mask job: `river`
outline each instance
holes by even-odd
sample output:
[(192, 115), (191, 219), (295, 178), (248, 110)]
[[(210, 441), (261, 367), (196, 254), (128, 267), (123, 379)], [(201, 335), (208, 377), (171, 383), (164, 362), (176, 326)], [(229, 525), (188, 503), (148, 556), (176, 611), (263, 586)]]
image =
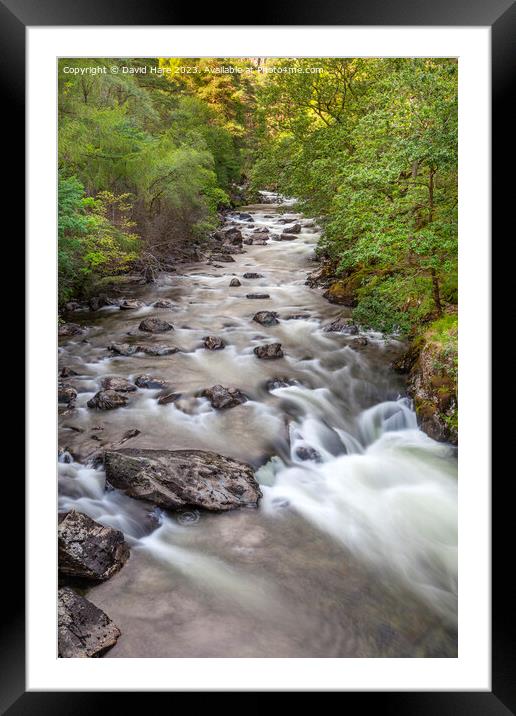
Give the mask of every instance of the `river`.
[[(78, 509), (101, 523), (123, 530), (131, 548), (130, 559), (115, 577), (88, 590), (87, 596), (117, 623), (123, 635), (106, 657), (455, 657), (457, 653), (457, 465), (455, 449), (434, 441), (420, 431), (402, 380), (390, 366), (404, 348), (402, 341), (371, 332), (360, 332), (368, 344), (356, 346), (355, 336), (323, 331), (325, 325), (350, 311), (326, 302), (321, 291), (305, 285), (307, 273), (315, 268), (314, 250), (320, 234), (314, 223), (297, 213), (293, 202), (246, 206), (254, 221), (232, 217), (245, 236), (264, 226), (274, 235), (283, 231), (285, 216), (303, 225), (295, 240), (245, 246), (233, 263), (204, 262), (180, 266), (180, 273), (163, 273), (154, 284), (133, 286), (129, 293), (147, 304), (169, 298), (171, 307), (158, 309), (150, 305), (126, 312), (113, 305), (71, 318), (88, 327), (86, 336), (67, 337), (59, 347), (59, 365), (72, 367), (78, 374), (72, 381), (79, 393), (74, 411), (60, 410), (60, 445), (69, 449), (59, 463), (59, 510)], [(80, 457), (118, 438), (128, 430), (141, 431), (123, 447), (211, 450), (253, 464), (264, 495), (257, 508), (214, 514), (193, 511), (171, 514), (106, 487), (104, 471)], [(143, 372), (166, 380), (182, 397), (174, 403), (159, 405), (160, 390), (138, 389), (123, 408), (101, 412), (87, 407), (103, 376), (116, 375), (133, 380)], [(181, 349), (170, 356), (114, 356), (107, 345), (134, 341), (142, 318), (155, 316), (173, 323), (175, 330), (150, 339)], [(250, 400), (227, 410), (216, 410), (198, 391), (216, 384), (240, 388)], [(277, 360), (259, 360), (252, 348), (266, 342), (281, 342), (285, 356)], [(277, 311), (279, 324), (264, 327), (251, 319), (260, 310)], [(226, 344), (225, 350), (206, 351), (201, 342), (205, 335), (221, 336)], [(246, 299), (251, 292), (269, 293), (268, 299)], [(243, 272), (258, 272), (262, 278), (243, 279)], [(242, 282), (240, 287), (228, 286), (234, 276)]]

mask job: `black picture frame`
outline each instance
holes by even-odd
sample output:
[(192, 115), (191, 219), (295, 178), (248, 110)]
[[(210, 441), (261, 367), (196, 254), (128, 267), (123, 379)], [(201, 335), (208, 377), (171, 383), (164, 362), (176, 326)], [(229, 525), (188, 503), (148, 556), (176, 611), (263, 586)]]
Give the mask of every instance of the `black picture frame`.
[[(493, 142), (492, 235), (503, 238), (502, 223), (514, 203), (512, 185), (503, 179), (503, 169), (508, 163), (514, 129), (508, 101), (514, 73), (514, 50), (516, 34), (516, 5), (510, 0), (368, 0), (346, 4), (328, 0), (287, 0), (281, 3), (260, 3), (253, 17), (246, 21), (242, 13), (246, 9), (231, 7), (228, 3), (202, 7), (203, 26), (234, 25), (484, 26), (492, 29), (492, 132)], [(4, 189), (10, 213), (18, 203), (17, 220), (18, 234), (22, 233), (23, 217), (24, 156), (25, 36), (27, 26), (106, 25), (192, 25), (199, 16), (201, 7), (176, 5), (155, 0), (89, 0), (85, 2), (58, 0), (0, 0), (0, 77), (4, 119), (8, 115), (9, 144), (16, 148), (16, 160), (8, 163), (8, 186)], [(516, 712), (516, 644), (513, 624), (514, 590), (507, 575), (508, 550), (513, 532), (510, 516), (513, 509), (504, 480), (512, 477), (502, 472), (502, 482), (493, 481), (492, 602), (492, 691), (414, 692), (346, 692), (342, 694), (345, 707), (369, 708), (384, 714), (419, 716), (434, 715), (501, 716)], [(55, 715), (84, 714), (115, 708), (121, 694), (106, 692), (27, 692), (25, 684), (25, 613), (23, 532), (20, 523), (21, 506), (24, 502), (24, 485), (19, 475), (9, 483), (9, 503), (18, 505), (14, 528), (18, 534), (3, 553), (4, 579), (1, 637), (0, 712), (15, 716), (48, 713)], [(511, 277), (504, 258), (504, 266), (498, 275), (501, 279), (493, 286), (492, 299), (496, 300)], [(499, 445), (508, 440), (509, 428), (500, 426), (497, 435)], [(483, 339), (489, 336), (489, 327), (483, 326)]]

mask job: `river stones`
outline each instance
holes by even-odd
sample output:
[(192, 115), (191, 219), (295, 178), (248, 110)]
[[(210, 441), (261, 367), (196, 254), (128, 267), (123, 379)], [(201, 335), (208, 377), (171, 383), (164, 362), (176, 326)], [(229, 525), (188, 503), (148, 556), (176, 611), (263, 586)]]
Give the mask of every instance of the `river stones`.
[(365, 337), (361, 336), (353, 339), (350, 344), (352, 348), (357, 349), (363, 348), (364, 347), (368, 345), (368, 339)]
[(248, 299), (258, 299), (256, 300), (263, 299), (269, 299), (270, 295), (266, 293), (251, 293), (246, 295), (247, 300)]
[(173, 325), (166, 321), (156, 318), (148, 318), (143, 320), (142, 320), (139, 326), (139, 330), (142, 331), (152, 333), (161, 333), (173, 330)]
[(278, 313), (269, 311), (259, 311), (254, 315), (252, 320), (260, 324), (265, 326), (269, 326), (279, 324), (278, 317)]
[(105, 613), (91, 602), (78, 594), (68, 587), (64, 587), (58, 590), (58, 656), (62, 658), (77, 658), (98, 657), (115, 645), (121, 634), (120, 630)]
[(114, 390), (103, 390), (96, 393), (91, 399), (87, 401), (87, 405), (89, 408), (101, 410), (110, 410), (125, 406), (128, 402), (128, 398), (125, 394), (117, 392)]
[(60, 378), (67, 378), (71, 377), (79, 375), (76, 371), (67, 366), (64, 366), (59, 373)]
[(159, 405), (165, 405), (177, 402), (182, 396), (182, 393), (173, 392), (169, 392), (159, 396), (158, 401), (157, 401)]
[(335, 332), (344, 333), (350, 335), (354, 335), (358, 334), (358, 326), (353, 323), (352, 319), (348, 318), (341, 318), (336, 319), (323, 327), (323, 332)]
[(167, 299), (161, 299), (156, 301), (152, 304), (154, 308), (168, 309), (172, 309), (174, 305), (172, 301)]
[(262, 227), (254, 229), (252, 233), (256, 235), (257, 234), (267, 234), (269, 233), (269, 229), (265, 227)]
[(113, 343), (108, 346), (108, 350), (109, 350), (119, 355), (126, 356), (131, 356), (138, 352), (138, 348), (137, 346), (125, 343)]
[(273, 237), (275, 241), (290, 241), (294, 240), (298, 238), (297, 235), (286, 232), (284, 232), (279, 235)]
[(322, 462), (322, 458), (319, 452), (312, 447), (302, 446), (298, 446), (295, 451), (295, 456), (299, 459), (303, 461), (307, 461)]
[(266, 388), (270, 391), (280, 388), (290, 387), (290, 386), (298, 384), (296, 380), (284, 377), (275, 377), (266, 382)]
[(302, 228), (300, 223), (295, 223), (293, 226), (289, 226), (289, 227), (285, 229), (283, 233), (295, 234), (299, 234), (301, 232), (301, 228)]
[(58, 565), (60, 573), (72, 577), (97, 581), (105, 581), (118, 571), (126, 562), (129, 556), (129, 548), (121, 531), (99, 524), (86, 515), (73, 510), (60, 517), (58, 528)]
[(118, 298), (111, 298), (104, 295), (99, 296), (95, 296), (90, 298), (88, 303), (91, 311), (96, 311), (105, 306), (119, 306), (122, 300)]
[(259, 246), (263, 246), (267, 245), (267, 242), (269, 237), (267, 236), (268, 237), (257, 239), (259, 238), (254, 238), (252, 241), (253, 245)]
[(58, 335), (59, 337), (79, 335), (85, 333), (85, 328), (77, 324), (73, 323), (65, 323), (58, 326)]
[(178, 352), (180, 350), (175, 346), (170, 346), (159, 344), (153, 345), (140, 345), (136, 346), (136, 352), (141, 352), (147, 355), (156, 356), (161, 356), (173, 354)]
[(281, 343), (272, 343), (255, 347), (253, 352), (260, 359), (278, 359), (284, 357), (284, 353), (282, 350)]
[(261, 494), (258, 484), (254, 477), (254, 470), (250, 465), (212, 452), (197, 450), (173, 450), (123, 449), (119, 451), (106, 452), (104, 461), (108, 483), (122, 490), (129, 496), (148, 501), (169, 509), (180, 509), (186, 507), (196, 507), (212, 511), (226, 511), (245, 506), (256, 506)]
[(137, 386), (132, 383), (126, 379), (121, 377), (109, 376), (105, 377), (101, 380), (101, 385), (104, 391), (109, 391), (111, 390), (121, 392), (131, 392), (137, 390)]
[(253, 238), (249, 237), (248, 237), (243, 240), (243, 244), (249, 245), (253, 245)]
[(60, 383), (58, 386), (58, 403), (65, 403), (69, 405), (75, 402), (77, 398), (77, 391), (72, 385), (64, 383)]
[(209, 350), (220, 350), (224, 349), (226, 345), (223, 339), (219, 337), (215, 336), (206, 336), (202, 339), (205, 348)]
[(227, 388), (220, 385), (216, 385), (202, 391), (201, 395), (208, 398), (212, 406), (217, 409), (225, 409), (234, 407), (247, 401), (247, 396), (238, 389), (236, 388)]
[(241, 245), (243, 241), (243, 237), (241, 231), (234, 227), (230, 227), (232, 228), (226, 229), (223, 233), (224, 237), (224, 241), (226, 241), (233, 245), (237, 246)]
[(120, 310), (135, 310), (143, 307), (146, 305), (144, 302), (134, 299), (126, 299), (121, 301), (119, 305)]
[(145, 389), (160, 389), (166, 387), (166, 381), (146, 374), (141, 375), (137, 376), (134, 382), (137, 387)]
[(233, 278), (230, 282), (229, 286), (232, 287), (237, 287), (241, 286), (241, 283), (238, 278)]
[(226, 253), (217, 253), (211, 255), (211, 260), (216, 261), (218, 261), (222, 263), (227, 263), (234, 262), (234, 259), (230, 254)]
[(248, 279), (256, 279), (263, 278), (263, 275), (256, 272), (246, 272), (243, 274), (243, 278)]
[(239, 219), (245, 221), (250, 222), (254, 222), (254, 220), (251, 214), (247, 213), (239, 213)]

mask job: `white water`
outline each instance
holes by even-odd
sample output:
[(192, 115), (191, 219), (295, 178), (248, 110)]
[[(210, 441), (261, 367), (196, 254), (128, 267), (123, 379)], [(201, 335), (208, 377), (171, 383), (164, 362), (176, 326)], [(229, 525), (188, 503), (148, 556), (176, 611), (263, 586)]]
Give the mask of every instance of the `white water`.
[[(61, 444), (77, 457), (91, 449), (95, 429), (105, 442), (116, 439), (129, 427), (142, 430), (127, 446), (175, 449), (186, 447), (214, 450), (255, 464), (264, 495), (258, 510), (211, 516), (194, 512), (178, 517), (104, 487), (104, 473), (63, 456), (60, 463), (60, 510), (77, 508), (103, 523), (125, 531), (133, 554), (119, 575), (91, 591), (91, 598), (119, 622), (124, 636), (109, 656), (346, 656), (455, 655), (457, 556), (457, 491), (455, 451), (421, 433), (399, 379), (388, 366), (402, 345), (369, 332), (367, 348), (354, 350), (351, 337), (323, 332), (320, 327), (342, 312), (304, 284), (319, 233), (305, 228), (296, 241), (244, 247), (247, 252), (220, 268), (194, 265), (182, 276), (164, 276), (158, 285), (140, 290), (137, 296), (148, 302), (165, 297), (176, 301), (173, 311), (104, 311), (91, 323), (87, 344), (68, 340), (61, 349), (61, 364), (80, 366), (80, 377), (72, 381), (80, 391), (76, 413), (61, 417)], [(179, 403), (159, 407), (156, 398), (160, 391), (138, 390), (126, 408), (99, 415), (85, 406), (104, 374), (133, 378), (143, 372), (166, 378), (184, 395)], [(179, 346), (183, 351), (170, 357), (107, 357), (106, 344), (127, 341), (127, 331), (149, 313), (172, 321), (177, 329), (155, 341)], [(245, 404), (224, 412), (214, 411), (206, 399), (194, 397), (199, 388), (218, 383), (240, 387), (251, 399)], [(275, 205), (252, 208), (255, 223), (237, 222), (245, 229), (266, 226), (276, 232), (283, 230)], [(251, 349), (267, 340), (281, 342), (286, 355), (281, 361), (258, 361)], [(249, 320), (257, 310), (278, 310), (281, 324), (267, 328)], [(211, 353), (200, 348), (200, 338), (208, 333), (222, 336), (228, 347)], [(276, 376), (290, 378), (294, 384), (267, 391), (265, 383)], [(177, 621), (185, 610), (191, 617), (182, 627), (185, 641), (178, 640)], [(269, 292), (271, 300), (247, 300), (246, 292)], [(262, 279), (244, 281), (240, 276), (246, 269), (264, 274)], [(228, 289), (231, 273), (241, 278), (242, 289)], [(308, 313), (305, 319), (287, 320), (288, 313)], [(221, 637), (222, 624), (231, 636), (229, 643)], [(286, 214), (297, 217), (290, 202)]]

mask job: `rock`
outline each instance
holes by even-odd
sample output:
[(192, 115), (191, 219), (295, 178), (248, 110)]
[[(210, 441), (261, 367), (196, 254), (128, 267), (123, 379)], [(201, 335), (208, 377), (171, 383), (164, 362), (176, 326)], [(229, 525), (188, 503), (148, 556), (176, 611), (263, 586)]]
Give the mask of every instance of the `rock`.
[(173, 325), (166, 321), (156, 318), (147, 318), (142, 321), (139, 326), (139, 330), (151, 333), (161, 333), (173, 330)]
[(159, 397), (157, 402), (161, 405), (165, 405), (176, 402), (178, 400), (182, 397), (181, 393), (173, 392), (169, 392)]
[(221, 385), (216, 385), (206, 389), (201, 394), (209, 399), (213, 407), (217, 409), (225, 409), (234, 407), (247, 401), (247, 397), (238, 388), (226, 388)]
[(302, 228), (300, 223), (296, 223), (292, 226), (290, 226), (282, 233), (298, 234), (300, 233)]
[(254, 352), (257, 357), (261, 359), (276, 359), (284, 357), (284, 354), (280, 343), (273, 343), (269, 344), (265, 344), (254, 348)]
[(58, 656), (62, 658), (93, 657), (98, 657), (115, 645), (121, 634), (120, 630), (105, 613), (84, 597), (80, 596), (69, 587), (64, 587), (58, 590)]
[(368, 339), (365, 337), (357, 337), (352, 340), (351, 344), (350, 344), (352, 348), (359, 349), (368, 345)]
[(224, 349), (226, 345), (223, 339), (219, 337), (215, 336), (206, 336), (203, 338), (203, 342), (206, 349), (211, 350), (219, 350)]
[(279, 377), (274, 377), (266, 383), (266, 388), (270, 391), (280, 388), (292, 386), (298, 384), (294, 379)]
[(243, 244), (250, 245), (254, 244), (253, 243), (253, 239), (250, 237), (248, 237), (243, 240)]
[(65, 310), (68, 312), (72, 312), (80, 310), (83, 306), (79, 303), (75, 301), (70, 301), (65, 304)]
[(91, 311), (96, 311), (105, 306), (116, 306), (120, 305), (120, 299), (116, 299), (110, 298), (104, 295), (99, 295), (101, 296), (96, 296), (89, 299), (89, 306)]
[(246, 298), (251, 299), (269, 299), (271, 295), (264, 293), (252, 293), (246, 295)]
[(119, 355), (126, 356), (131, 356), (138, 352), (138, 346), (132, 345), (125, 343), (119, 344), (121, 343), (113, 343), (108, 346), (108, 350), (109, 350)]
[(94, 397), (87, 401), (87, 406), (93, 409), (106, 410), (114, 409), (125, 406), (128, 402), (129, 398), (125, 395), (112, 390), (103, 390), (96, 393)]
[(217, 261), (224, 263), (224, 262), (227, 263), (234, 262), (234, 259), (230, 254), (224, 253), (225, 254), (219, 253), (215, 254), (211, 254), (211, 259)]
[(243, 253), (241, 246), (241, 245), (236, 246), (232, 245), (224, 244), (220, 247), (224, 254), (234, 255)]
[(101, 385), (103, 390), (107, 391), (112, 390), (120, 392), (129, 392), (136, 391), (137, 389), (136, 385), (124, 378), (113, 376), (105, 377), (101, 380)]
[(173, 302), (167, 299), (162, 299), (157, 301), (152, 304), (154, 308), (170, 309), (174, 306)]
[(77, 391), (71, 384), (60, 383), (58, 386), (58, 403), (66, 403), (69, 405), (74, 403), (77, 397)]
[(283, 233), (272, 238), (276, 241), (289, 241), (294, 240), (298, 238), (297, 235), (284, 232)]
[(143, 374), (136, 377), (135, 381), (135, 385), (140, 388), (147, 389), (160, 389), (166, 386), (166, 381), (161, 379), (155, 378), (147, 374)]
[(119, 451), (106, 452), (105, 457), (106, 476), (109, 483), (132, 497), (149, 501), (169, 509), (178, 509), (186, 507), (196, 507), (213, 511), (223, 511), (245, 506), (256, 506), (261, 493), (251, 465), (211, 452), (196, 450), (162, 450), (124, 449)]
[(58, 336), (60, 337), (67, 336), (71, 336), (83, 334), (86, 330), (81, 326), (74, 323), (66, 323), (58, 326)]
[(261, 227), (253, 230), (252, 234), (267, 234), (269, 233), (269, 229), (265, 227)]
[(262, 239), (253, 239), (252, 244), (258, 246), (263, 246), (267, 245), (267, 241), (269, 237)]
[(262, 325), (269, 326), (279, 324), (278, 318), (278, 314), (276, 312), (266, 311), (259, 311), (254, 315), (252, 320), (257, 322)]
[(254, 222), (254, 220), (250, 213), (239, 213), (239, 219), (244, 221), (253, 222)]
[(337, 262), (325, 260), (321, 263), (318, 268), (308, 274), (305, 284), (312, 288), (322, 287), (326, 288), (330, 286), (334, 279), (336, 268), (337, 270)]
[(344, 333), (350, 335), (354, 335), (358, 334), (358, 326), (353, 323), (352, 319), (339, 317), (329, 324), (325, 325), (323, 328), (323, 332), (335, 332)]
[(173, 354), (178, 352), (180, 349), (174, 346), (160, 345), (137, 345), (136, 348), (136, 352), (141, 352), (147, 355), (156, 356), (161, 356)]
[(323, 293), (323, 297), (331, 303), (351, 307), (355, 307), (357, 304), (356, 291), (352, 286), (350, 281), (338, 280), (331, 283), (328, 289)]
[(318, 451), (311, 447), (300, 446), (296, 448), (295, 454), (300, 460), (305, 461), (309, 461), (322, 462), (322, 457)]
[(230, 282), (229, 286), (232, 287), (237, 287), (241, 286), (241, 283), (238, 278), (233, 278)]
[(134, 299), (124, 299), (119, 305), (120, 310), (130, 310), (142, 308), (146, 305), (144, 302)]
[(60, 517), (58, 528), (58, 565), (60, 573), (72, 577), (98, 581), (105, 581), (118, 571), (122, 567), (129, 557), (129, 548), (121, 531), (99, 524), (86, 515), (73, 510)]
[(69, 367), (68, 366), (64, 366), (61, 370), (59, 374), (60, 378), (66, 378), (79, 375), (78, 374), (78, 373)]
[(256, 279), (263, 278), (263, 275), (255, 272), (247, 272), (243, 274), (243, 278), (248, 279)]
[(224, 231), (224, 241), (228, 241), (231, 245), (241, 245), (243, 241), (243, 237), (241, 231), (238, 229), (233, 227)]

